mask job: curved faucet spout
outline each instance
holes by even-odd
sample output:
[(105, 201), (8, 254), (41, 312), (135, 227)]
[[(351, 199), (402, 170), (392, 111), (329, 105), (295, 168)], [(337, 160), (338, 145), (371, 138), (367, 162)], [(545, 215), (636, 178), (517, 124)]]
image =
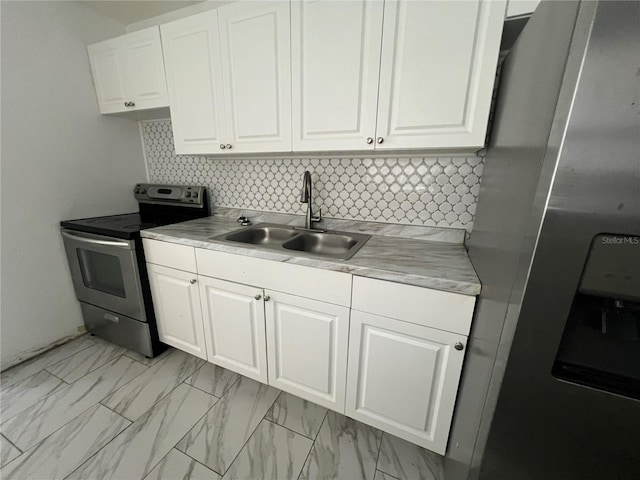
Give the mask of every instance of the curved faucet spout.
[(311, 175), (309, 171), (305, 171), (303, 177), (303, 184), (300, 199), (300, 203), (308, 203), (307, 210), (305, 220), (305, 229), (313, 229), (313, 223), (321, 221), (321, 208), (318, 215), (314, 217), (312, 210), (312, 201), (313, 203), (312, 190)]

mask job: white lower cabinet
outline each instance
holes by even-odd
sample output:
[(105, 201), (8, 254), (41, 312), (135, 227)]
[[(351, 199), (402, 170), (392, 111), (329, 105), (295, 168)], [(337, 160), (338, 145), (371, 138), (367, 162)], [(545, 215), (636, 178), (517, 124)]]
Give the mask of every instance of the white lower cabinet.
[(269, 384), (305, 399), (344, 414), (345, 389), (349, 325), (349, 308), (278, 292), (265, 291), (265, 299)]
[(162, 342), (206, 360), (207, 356), (200, 301), (200, 296), (197, 283), (196, 274), (163, 266), (147, 263), (147, 267), (152, 295), (159, 337)]
[(353, 310), (351, 314), (349, 348), (349, 368), (347, 382), (346, 415), (378, 428), (440, 454), (445, 452), (465, 351), (454, 348), (458, 341), (463, 349), (467, 341), (465, 336), (389, 318)]
[[(144, 239), (144, 246), (157, 321), (161, 341), (233, 371), (346, 415), (440, 454), (445, 454), (475, 301), (475, 297), (289, 264)], [(313, 295), (313, 300), (299, 295)], [(184, 270), (198, 271), (199, 275)]]
[(208, 361), (264, 383), (268, 383), (265, 332), (265, 319), (262, 289), (212, 278), (201, 276), (199, 278)]

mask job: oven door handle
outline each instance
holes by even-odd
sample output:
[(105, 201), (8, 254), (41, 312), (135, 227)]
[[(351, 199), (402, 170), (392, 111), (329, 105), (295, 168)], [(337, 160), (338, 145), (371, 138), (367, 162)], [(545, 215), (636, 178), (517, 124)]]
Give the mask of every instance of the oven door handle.
[(63, 236), (73, 240), (75, 240), (91, 244), (124, 248), (130, 249), (130, 242), (122, 241), (118, 241), (102, 240), (90, 238), (79, 235), (73, 234), (64, 231), (61, 232)]

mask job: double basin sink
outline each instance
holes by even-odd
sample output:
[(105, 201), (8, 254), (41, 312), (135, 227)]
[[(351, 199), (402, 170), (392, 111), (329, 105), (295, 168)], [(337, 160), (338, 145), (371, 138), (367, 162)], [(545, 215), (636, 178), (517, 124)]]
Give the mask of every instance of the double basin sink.
[(265, 223), (245, 228), (211, 238), (211, 240), (246, 244), (264, 247), (283, 252), (292, 251), (315, 256), (343, 260), (348, 260), (369, 240), (370, 235), (346, 232), (319, 230), (312, 230), (295, 227)]

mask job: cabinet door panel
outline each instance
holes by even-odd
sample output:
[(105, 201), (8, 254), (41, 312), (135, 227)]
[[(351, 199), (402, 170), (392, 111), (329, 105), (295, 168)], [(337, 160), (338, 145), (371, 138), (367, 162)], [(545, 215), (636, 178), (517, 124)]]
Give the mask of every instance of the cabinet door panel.
[(135, 109), (143, 109), (165, 107), (169, 105), (167, 91), (163, 55), (160, 40), (159, 28), (155, 26), (122, 37), (123, 49), (123, 61), (125, 66), (128, 96), (128, 100), (135, 102)]
[(349, 313), (348, 308), (277, 292), (267, 292), (271, 299), (265, 303), (267, 326), (267, 347), (269, 359), (269, 374), (270, 384), (305, 399), (344, 414), (344, 406)]
[(222, 71), (225, 95), (225, 107), (228, 137), (223, 141), (232, 145), (233, 152), (278, 151), (291, 151), (290, 56), (290, 15), (288, 2), (239, 2), (218, 9), (220, 38), (223, 66)]
[(152, 264), (147, 265), (158, 331), (160, 340), (165, 343), (203, 359), (207, 359), (199, 292), (197, 284), (190, 282), (196, 278), (196, 274)]
[(124, 76), (123, 68), (120, 61), (120, 39), (117, 38), (96, 44), (87, 46), (92, 72), (93, 78), (100, 110), (101, 114), (121, 112), (129, 109), (123, 105), (127, 100), (125, 91)]
[(483, 147), (494, 80), (506, 2), (481, 0), (420, 2), (401, 0), (385, 2), (384, 22), (377, 127), (377, 136), (384, 138), (384, 143), (376, 144), (376, 149), (418, 147)]
[(293, 146), (294, 150), (356, 149), (361, 150), (373, 149), (373, 144), (368, 144), (366, 138), (375, 136), (375, 124), (382, 29), (383, 2), (355, 1), (343, 2), (321, 1), (292, 2), (292, 58)]
[(463, 360), (464, 352), (453, 348), (456, 342), (466, 343), (465, 336), (442, 331), (352, 310), (350, 333), (348, 387), (345, 414), (441, 454), (445, 453)]
[[(268, 382), (267, 373), (264, 308), (262, 298), (262, 289), (200, 276), (199, 278), (201, 293), (209, 361), (264, 383)], [(260, 295), (259, 300), (254, 297)]]
[(224, 132), (224, 108), (217, 14), (214, 10), (162, 25), (161, 29), (175, 147), (178, 154), (214, 153), (218, 151)]

